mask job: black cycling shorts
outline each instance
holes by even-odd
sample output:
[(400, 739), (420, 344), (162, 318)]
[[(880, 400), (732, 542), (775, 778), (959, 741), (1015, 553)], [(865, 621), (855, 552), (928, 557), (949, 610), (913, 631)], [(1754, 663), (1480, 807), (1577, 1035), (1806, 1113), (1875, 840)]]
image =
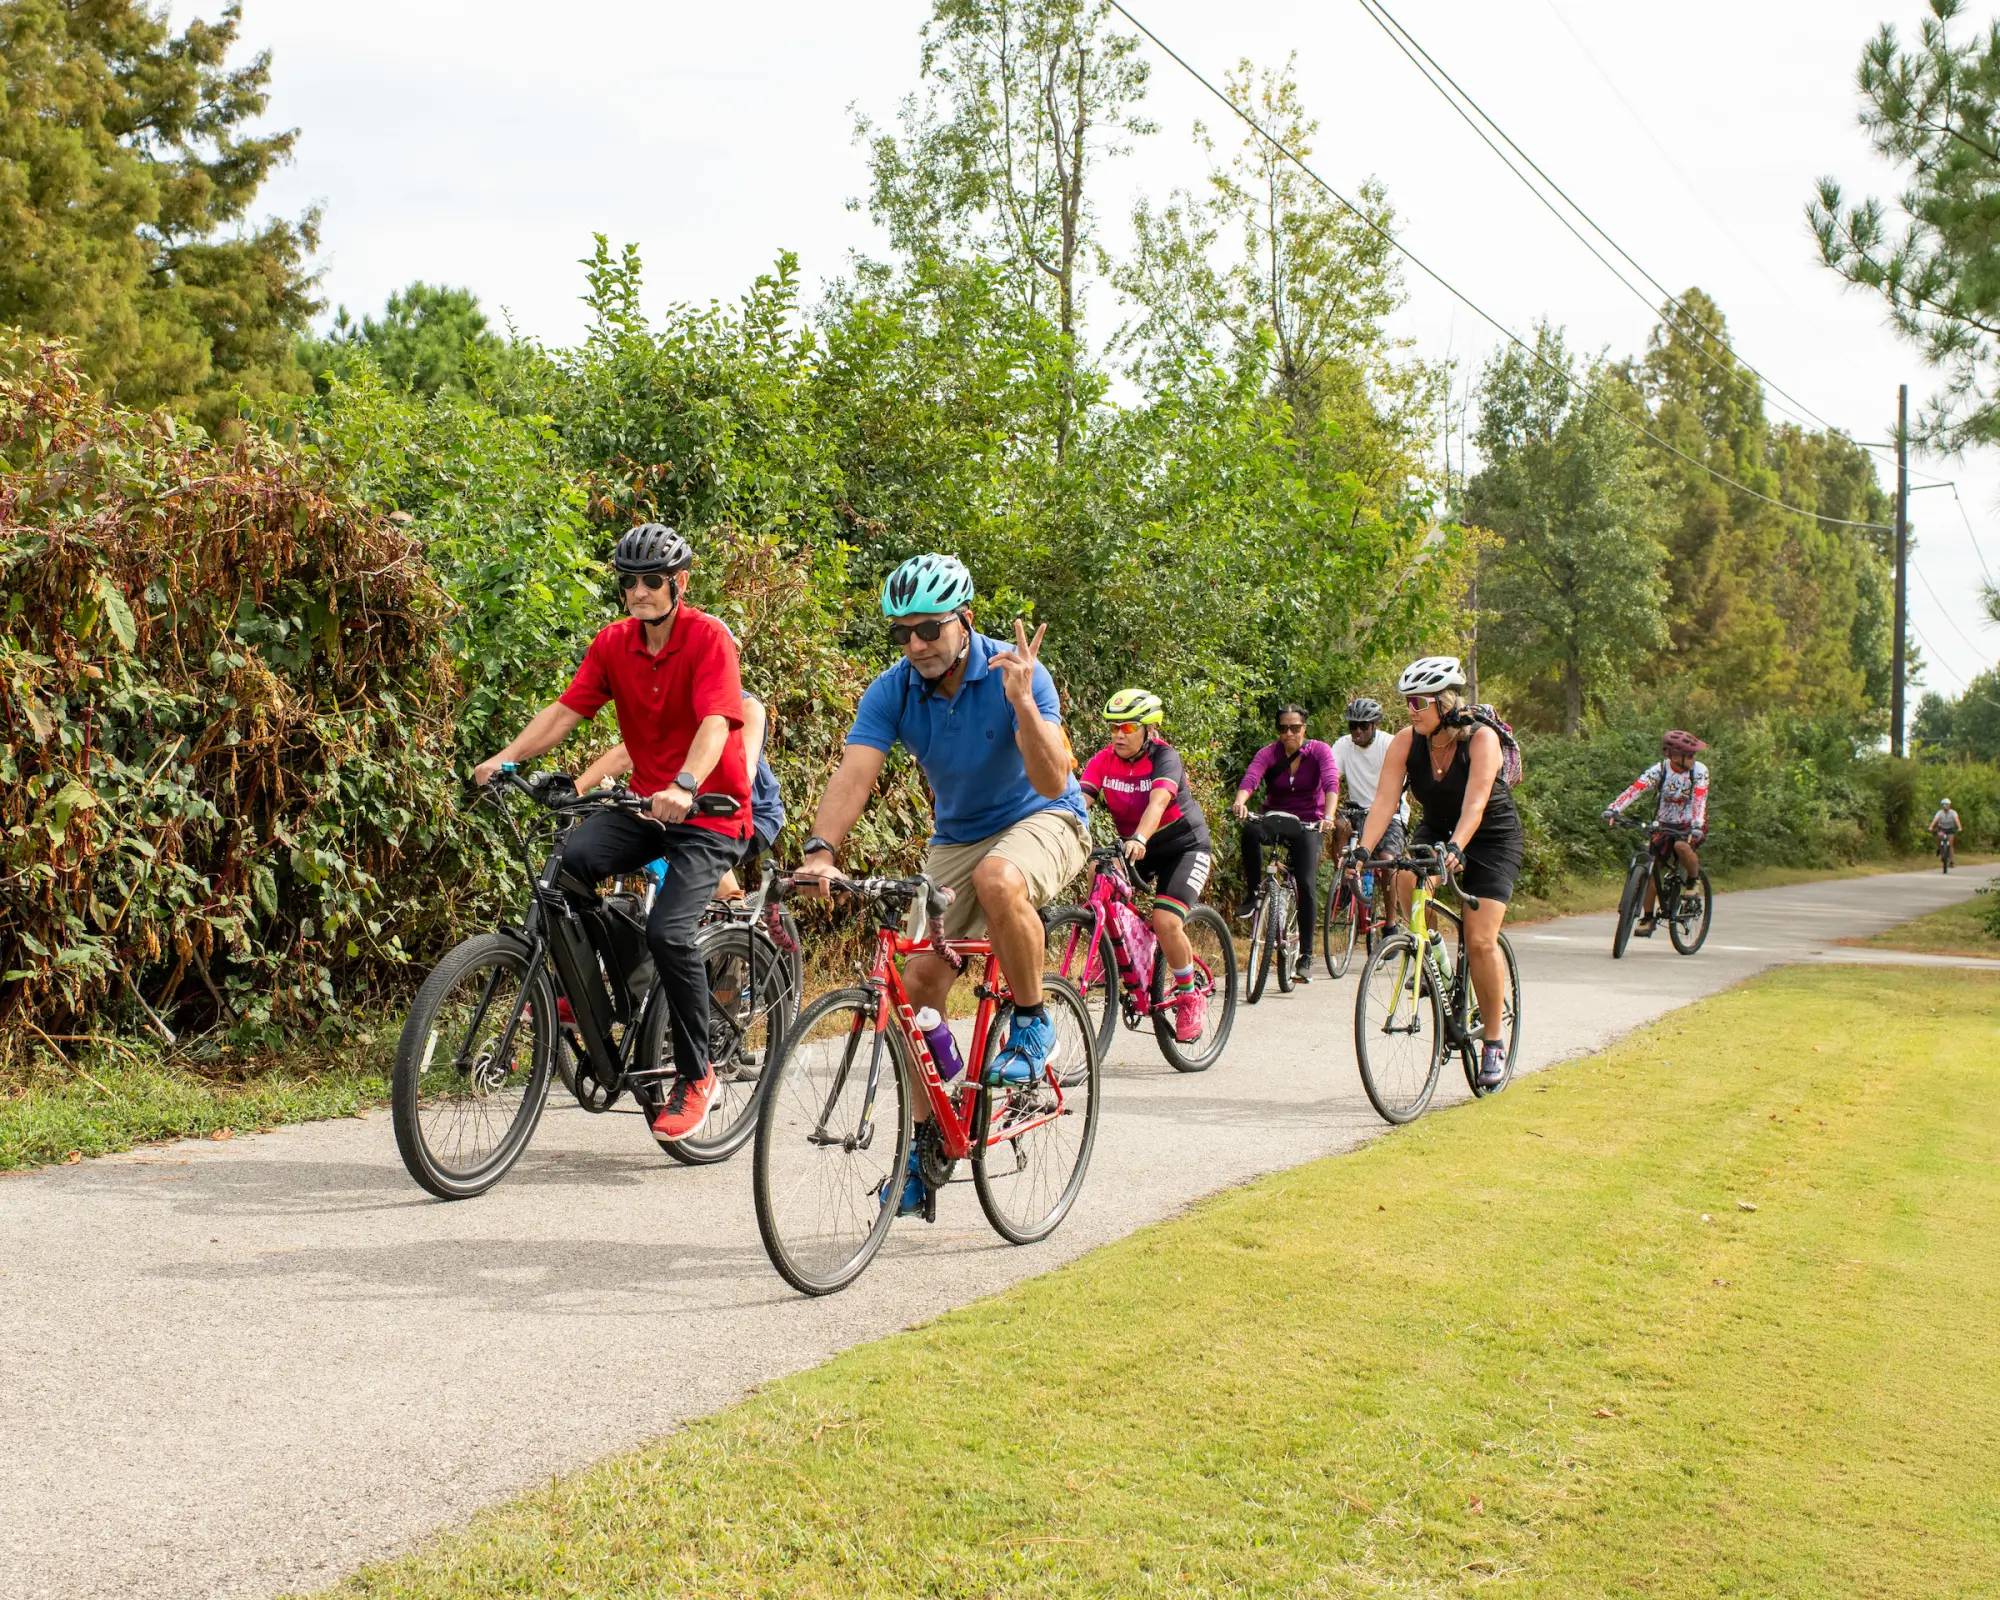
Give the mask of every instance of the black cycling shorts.
[(1152, 890), (1156, 900), (1185, 918), (1191, 908), (1198, 903), (1213, 866), (1213, 854), (1206, 844), (1198, 844), (1165, 854), (1150, 853), (1132, 865), (1133, 876)]
[[(1495, 899), (1503, 903), (1510, 902), (1523, 862), (1524, 836), (1518, 827), (1496, 835), (1482, 826), (1465, 850), (1463, 870), (1455, 875), (1454, 880), (1465, 892), (1479, 899)], [(1418, 823), (1413, 843), (1440, 848), (1450, 837), (1449, 830), (1433, 831), (1427, 823)]]

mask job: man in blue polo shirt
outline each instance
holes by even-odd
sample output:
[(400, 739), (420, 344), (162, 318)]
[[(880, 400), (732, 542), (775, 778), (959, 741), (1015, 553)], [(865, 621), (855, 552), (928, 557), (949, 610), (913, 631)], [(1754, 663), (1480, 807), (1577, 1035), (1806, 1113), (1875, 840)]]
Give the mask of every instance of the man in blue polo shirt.
[[(1055, 1034), (1041, 999), (1045, 935), (1037, 910), (1054, 899), (1083, 865), (1087, 854), (1086, 812), (1062, 728), (1054, 680), (1036, 658), (1046, 628), (1029, 637), (1017, 621), (1015, 645), (977, 633), (972, 624), (973, 579), (957, 559), (930, 553), (903, 563), (884, 584), (882, 604), (903, 659), (876, 678), (862, 697), (841, 761), (820, 803), (799, 876), (835, 877), (837, 849), (868, 802), (889, 750), (899, 741), (916, 757), (933, 790), (936, 823), (925, 871), (955, 894), (943, 923), (950, 938), (990, 937), (1016, 1003), (1007, 1045), (994, 1064), (1002, 1082), (1027, 1083), (1040, 1076)], [(935, 956), (911, 957), (903, 976), (913, 1006), (944, 1010), (955, 969)]]

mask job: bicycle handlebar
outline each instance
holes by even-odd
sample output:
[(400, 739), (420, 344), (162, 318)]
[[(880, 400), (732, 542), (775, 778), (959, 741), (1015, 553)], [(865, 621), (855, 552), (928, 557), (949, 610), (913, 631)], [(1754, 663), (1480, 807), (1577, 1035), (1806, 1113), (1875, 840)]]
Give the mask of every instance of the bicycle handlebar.
[(1648, 827), (1652, 833), (1685, 839), (1692, 837), (1694, 830), (1690, 827), (1672, 824), (1664, 824), (1657, 821), (1645, 822), (1635, 818), (1630, 818), (1620, 815), (1612, 818), (1610, 824), (1614, 828), (1629, 828)]
[(1366, 864), (1373, 870), (1400, 870), (1441, 878), (1446, 887), (1453, 889), (1462, 905), (1469, 910), (1478, 910), (1482, 902), (1463, 888), (1456, 880), (1456, 874), (1449, 860), (1437, 847), (1428, 845), (1413, 845), (1405, 856), (1390, 858), (1373, 858)]
[(839, 892), (885, 905), (907, 904), (922, 896), (929, 916), (941, 915), (954, 899), (953, 891), (947, 887), (938, 885), (927, 875), (899, 878), (872, 876), (855, 879), (840, 875), (830, 878), (790, 874), (777, 876), (771, 880), (772, 893), (779, 899), (808, 885), (822, 886), (830, 892)]
[[(510, 765), (480, 788), (481, 794), (496, 801), (505, 790), (514, 788), (547, 809), (567, 814), (600, 807), (622, 810), (635, 815), (650, 815), (652, 796), (639, 794), (622, 785), (597, 789), (587, 793), (551, 793), (549, 784), (538, 788)], [(743, 808), (734, 797), (719, 792), (697, 795), (690, 813), (712, 818), (735, 817)]]

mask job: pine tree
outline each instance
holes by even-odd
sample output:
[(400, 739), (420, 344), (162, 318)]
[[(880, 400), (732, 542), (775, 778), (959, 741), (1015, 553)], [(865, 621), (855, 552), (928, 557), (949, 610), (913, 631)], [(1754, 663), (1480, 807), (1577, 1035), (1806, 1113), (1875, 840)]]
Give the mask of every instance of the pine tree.
[(309, 387), (293, 353), (296, 338), (318, 307), (308, 260), (317, 243), (317, 213), (239, 231), (259, 188), (294, 146), (295, 131), (253, 137), (242, 130), (267, 105), (268, 53), (234, 69), (226, 64), (241, 18), (233, 0), (213, 23), (193, 19), (179, 34), (144, 0), (0, 0), (0, 323), (73, 339), (92, 380), (128, 405), (176, 404), (214, 422), (232, 413), (234, 391), (257, 397)]

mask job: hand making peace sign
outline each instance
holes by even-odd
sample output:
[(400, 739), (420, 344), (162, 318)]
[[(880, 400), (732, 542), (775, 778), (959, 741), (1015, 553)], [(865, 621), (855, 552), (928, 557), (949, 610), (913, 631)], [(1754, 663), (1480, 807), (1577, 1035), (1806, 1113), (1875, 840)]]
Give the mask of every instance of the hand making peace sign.
[(1017, 618), (1015, 625), (1016, 643), (1013, 648), (995, 652), (991, 659), (1001, 668), (1006, 696), (1017, 708), (1032, 707), (1034, 676), (1040, 646), (1047, 632), (1047, 624), (1040, 625), (1030, 641), (1023, 621)]

